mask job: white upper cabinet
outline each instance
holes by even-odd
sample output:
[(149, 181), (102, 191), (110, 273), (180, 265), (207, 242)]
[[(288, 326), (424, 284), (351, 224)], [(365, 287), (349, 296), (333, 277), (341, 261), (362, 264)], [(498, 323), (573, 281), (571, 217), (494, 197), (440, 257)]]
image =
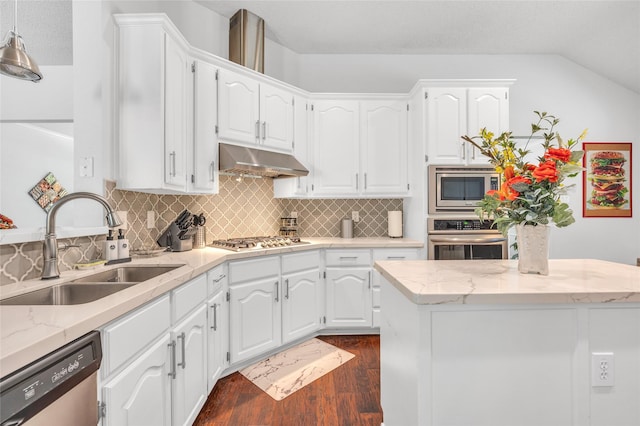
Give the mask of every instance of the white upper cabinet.
[(192, 62), (193, 80), (193, 145), (193, 152), (189, 153), (193, 163), (193, 168), (188, 184), (190, 192), (205, 193), (218, 193), (219, 184), (218, 179), (218, 142), (216, 133), (217, 117), (217, 81), (216, 77), (217, 67), (204, 61), (196, 59)]
[(408, 182), (407, 153), (408, 141), (407, 137), (408, 121), (408, 104), (404, 101), (363, 101), (361, 105), (361, 170), (363, 182), (362, 192), (368, 194), (393, 195), (406, 194), (409, 189)]
[(313, 185), (313, 196), (350, 196), (361, 197), (384, 196), (405, 196), (408, 192), (407, 148), (408, 144), (407, 134), (408, 120), (407, 102), (398, 100), (322, 100), (314, 102), (313, 123), (314, 130)]
[(215, 73), (210, 65), (191, 59), (188, 53), (189, 47), (181, 36), (169, 22), (161, 17), (141, 18), (125, 15), (115, 15), (117, 25), (116, 60), (117, 65), (116, 82), (117, 117), (116, 122), (116, 171), (117, 187), (121, 189), (157, 193), (217, 193), (215, 166), (217, 155), (217, 144), (215, 132), (216, 108), (216, 90)]
[(236, 73), (229, 70), (221, 69), (219, 75), (219, 117), (218, 121), (219, 129), (219, 138), (224, 141), (234, 141), (254, 145), (258, 143), (259, 133), (259, 83), (253, 79)]
[(460, 138), (464, 135), (475, 136), (479, 134), (481, 128), (485, 127), (496, 135), (508, 129), (509, 114), (508, 87), (486, 87), (478, 88), (456, 87), (433, 87), (425, 89), (426, 105), (427, 152), (430, 164), (488, 164), (487, 159), (483, 156), (470, 144)]
[(285, 90), (277, 88), (229, 70), (221, 70), (219, 77), (219, 138), (226, 142), (237, 143), (269, 149), (291, 152), (293, 148), (293, 95)]
[(313, 140), (314, 150), (314, 162), (313, 191), (315, 195), (356, 194), (359, 188), (359, 102), (354, 100), (321, 100), (314, 102), (314, 136)]

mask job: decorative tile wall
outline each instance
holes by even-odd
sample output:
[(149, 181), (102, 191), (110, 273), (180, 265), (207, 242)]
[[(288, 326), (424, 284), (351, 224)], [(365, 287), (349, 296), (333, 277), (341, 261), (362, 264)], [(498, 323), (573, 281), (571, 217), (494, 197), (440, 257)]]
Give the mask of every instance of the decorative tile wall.
[[(291, 212), (297, 212), (299, 234), (303, 237), (340, 237), (340, 220), (351, 216), (351, 211), (358, 211), (361, 219), (354, 227), (354, 237), (374, 237), (387, 236), (387, 210), (402, 210), (402, 199), (339, 199), (303, 200), (273, 199), (273, 180), (246, 178), (240, 182), (229, 176), (220, 176), (219, 195), (158, 195), (115, 189), (115, 182), (109, 181), (105, 182), (105, 197), (117, 211), (127, 211), (128, 228), (125, 232), (132, 249), (156, 247), (156, 240), (169, 224), (185, 209), (195, 214), (203, 213), (207, 219), (206, 228), (206, 241), (244, 236), (262, 236), (279, 234), (280, 217), (288, 217)], [(42, 242), (0, 245), (0, 285), (38, 278), (42, 270)], [(99, 258), (105, 235), (58, 240), (59, 242), (78, 246), (59, 252), (59, 267), (61, 271), (71, 270), (74, 264)], [(147, 211), (155, 212), (156, 219), (154, 228), (147, 229)]]

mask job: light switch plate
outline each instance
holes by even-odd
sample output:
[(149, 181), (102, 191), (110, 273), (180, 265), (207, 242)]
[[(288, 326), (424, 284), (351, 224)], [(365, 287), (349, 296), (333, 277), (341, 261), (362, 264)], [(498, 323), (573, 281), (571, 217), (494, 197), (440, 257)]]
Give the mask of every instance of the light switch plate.
[(93, 157), (81, 157), (79, 160), (79, 176), (82, 177), (92, 177), (94, 176), (94, 172)]

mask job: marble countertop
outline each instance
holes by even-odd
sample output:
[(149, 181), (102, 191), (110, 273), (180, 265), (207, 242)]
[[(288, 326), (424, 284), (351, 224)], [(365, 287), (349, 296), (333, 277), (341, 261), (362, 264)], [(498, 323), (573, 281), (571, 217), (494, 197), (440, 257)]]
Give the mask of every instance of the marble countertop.
[[(92, 330), (96, 329), (226, 261), (315, 249), (340, 248), (423, 248), (423, 243), (415, 240), (382, 238), (303, 238), (308, 244), (277, 248), (259, 249), (237, 252), (209, 247), (180, 253), (167, 253), (151, 258), (137, 258), (123, 265), (139, 264), (150, 265), (184, 265), (174, 270), (93, 302), (79, 305), (55, 306), (0, 306), (0, 378)], [(70, 281), (109, 268), (118, 268), (122, 263), (93, 270), (71, 271), (63, 272), (58, 280), (32, 280), (0, 286), (0, 300), (9, 297)]]
[(549, 276), (518, 273), (516, 260), (456, 260), (376, 261), (374, 266), (385, 278), (411, 301), (419, 305), (464, 304), (544, 304), (611, 303), (640, 302), (640, 267), (592, 259), (550, 259), (549, 264)]

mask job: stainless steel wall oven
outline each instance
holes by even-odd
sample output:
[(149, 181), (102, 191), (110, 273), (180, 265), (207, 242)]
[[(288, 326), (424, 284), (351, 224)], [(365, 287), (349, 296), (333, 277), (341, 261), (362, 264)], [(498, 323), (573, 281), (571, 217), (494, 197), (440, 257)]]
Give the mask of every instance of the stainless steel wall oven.
[(491, 228), (492, 221), (481, 221), (477, 218), (463, 218), (457, 217), (428, 217), (428, 259), (435, 260), (462, 260), (485, 259), (508, 259), (508, 241), (495, 228)]

